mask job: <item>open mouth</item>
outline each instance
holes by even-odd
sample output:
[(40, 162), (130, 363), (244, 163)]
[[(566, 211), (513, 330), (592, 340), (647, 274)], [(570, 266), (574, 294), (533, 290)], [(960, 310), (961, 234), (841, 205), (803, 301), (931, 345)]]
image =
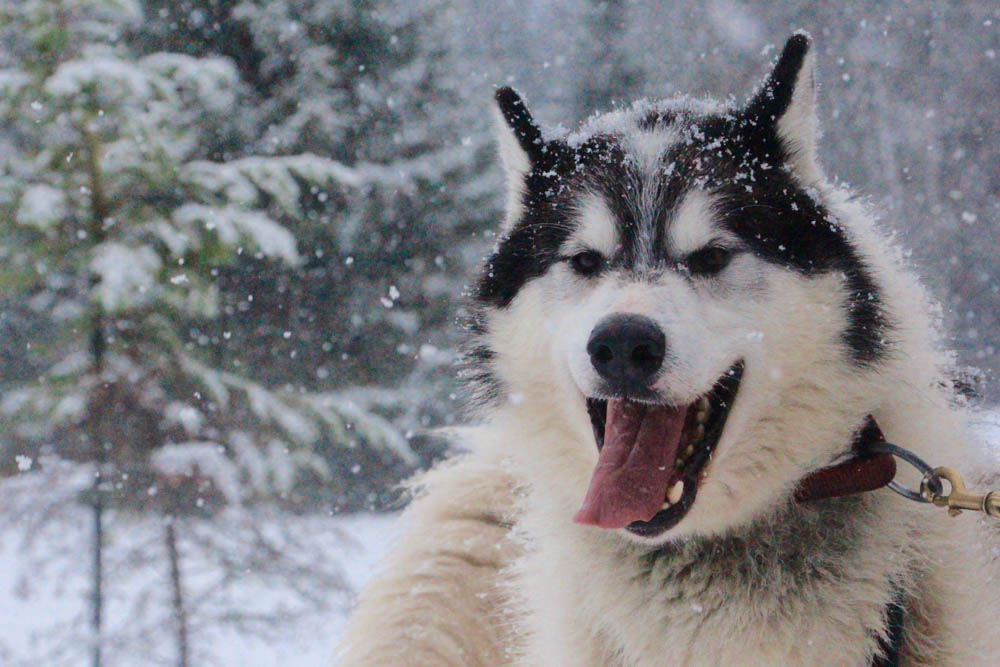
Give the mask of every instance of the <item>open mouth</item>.
[(654, 537), (677, 525), (688, 512), (694, 501), (707, 464), (721, 437), (742, 376), (744, 365), (741, 360), (727, 370), (717, 381), (711, 390), (686, 406), (673, 406), (644, 403), (630, 399), (587, 399), (587, 406), (595, 436), (599, 457), (586, 497), (574, 521), (610, 529), (624, 528), (639, 536)]

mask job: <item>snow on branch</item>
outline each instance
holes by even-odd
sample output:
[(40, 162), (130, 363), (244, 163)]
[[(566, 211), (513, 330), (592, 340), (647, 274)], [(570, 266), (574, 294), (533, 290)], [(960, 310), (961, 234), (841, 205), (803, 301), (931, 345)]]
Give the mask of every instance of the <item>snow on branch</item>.
[(315, 186), (324, 188), (334, 186), (345, 188), (359, 188), (363, 182), (357, 171), (333, 160), (306, 153), (292, 156), (266, 157), (255, 156), (223, 163), (196, 161), (185, 166), (180, 178), (191, 187), (207, 196), (219, 198), (225, 202), (249, 206), (258, 205), (259, 193), (264, 193), (274, 201), (286, 215), (301, 216), (300, 198), (302, 194), (299, 181)]
[(178, 53), (157, 53), (139, 60), (140, 65), (161, 76), (163, 81), (170, 81), (170, 89), (162, 88), (161, 92), (168, 95), (179, 94), (183, 96), (190, 95), (198, 102), (199, 109), (217, 113), (227, 112), (236, 103), (239, 74), (230, 59), (219, 57), (206, 57), (198, 58)]
[(266, 256), (281, 260), (292, 267), (298, 265), (303, 261), (297, 250), (295, 237), (280, 224), (263, 213), (234, 205), (230, 205), (218, 207), (195, 203), (186, 203), (174, 210), (170, 217), (182, 234), (187, 231), (187, 238), (201, 231), (214, 232), (222, 243), (229, 245), (236, 245), (241, 241), (248, 242), (258, 249)]
[(68, 210), (67, 199), (63, 190), (44, 184), (34, 184), (25, 189), (21, 197), (15, 218), (19, 224), (38, 228), (40, 230), (46, 230), (57, 224), (66, 217)]
[(262, 385), (236, 375), (210, 368), (189, 357), (182, 357), (181, 364), (184, 370), (199, 380), (216, 400), (221, 409), (226, 409), (234, 391), (244, 396), (255, 416), (265, 425), (269, 425), (278, 436), (295, 445), (292, 450), (307, 448), (315, 444), (324, 435), (320, 428), (325, 428), (327, 437), (337, 446), (352, 446), (358, 439), (371, 448), (390, 450), (408, 464), (417, 464), (417, 456), (396, 428), (387, 420), (354, 401), (338, 395), (271, 391)]
[(223, 495), (229, 504), (238, 504), (244, 500), (239, 477), (239, 472), (232, 459), (227, 456), (225, 447), (216, 442), (205, 441), (201, 442), (187, 442), (161, 447), (152, 453), (150, 463), (155, 470), (168, 475), (199, 475), (211, 479), (212, 483)]
[(106, 242), (93, 249), (90, 267), (101, 279), (96, 288), (96, 296), (106, 311), (112, 312), (148, 303), (154, 299), (158, 290), (157, 274), (162, 266), (161, 260), (149, 246), (132, 247), (116, 242)]
[(154, 91), (147, 74), (142, 68), (135, 64), (110, 55), (102, 55), (62, 63), (43, 84), (44, 90), (49, 94), (59, 98), (70, 99), (88, 96), (99, 106), (121, 104), (127, 101), (131, 104), (137, 104), (150, 98)]
[[(305, 396), (302, 400), (315, 410), (331, 428), (344, 428), (347, 424), (355, 435), (371, 445), (393, 452), (409, 465), (416, 465), (420, 462), (407, 441), (390, 422), (373, 412), (364, 408), (360, 403), (336, 394), (320, 394)], [(349, 437), (346, 429), (338, 432), (341, 438)], [(329, 415), (337, 415), (338, 421), (331, 420)]]

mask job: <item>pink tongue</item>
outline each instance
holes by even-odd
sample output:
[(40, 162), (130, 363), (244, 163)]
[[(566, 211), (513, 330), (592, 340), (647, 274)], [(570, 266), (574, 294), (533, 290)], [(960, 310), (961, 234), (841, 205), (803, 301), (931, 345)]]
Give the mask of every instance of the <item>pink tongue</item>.
[(662, 508), (673, 470), (687, 409), (647, 405), (628, 400), (612, 400), (608, 402), (604, 443), (583, 504), (574, 518), (575, 522), (610, 529), (622, 528), (635, 521), (648, 521)]

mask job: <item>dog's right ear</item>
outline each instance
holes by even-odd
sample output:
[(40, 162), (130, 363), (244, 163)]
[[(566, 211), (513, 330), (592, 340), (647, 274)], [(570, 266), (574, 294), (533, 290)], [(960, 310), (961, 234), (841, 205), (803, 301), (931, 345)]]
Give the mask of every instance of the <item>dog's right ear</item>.
[(808, 182), (814, 182), (822, 179), (816, 156), (819, 133), (816, 106), (816, 95), (815, 57), (811, 50), (811, 37), (803, 31), (797, 31), (788, 40), (771, 72), (747, 106), (747, 113), (754, 123), (775, 128), (787, 152), (791, 164), (800, 176)]
[(531, 115), (518, 93), (509, 87), (502, 87), (497, 90), (495, 97), (497, 104), (498, 147), (507, 182), (508, 198), (506, 219), (503, 231), (507, 231), (520, 218), (526, 178), (532, 167), (539, 159), (544, 148), (544, 142), (540, 128)]

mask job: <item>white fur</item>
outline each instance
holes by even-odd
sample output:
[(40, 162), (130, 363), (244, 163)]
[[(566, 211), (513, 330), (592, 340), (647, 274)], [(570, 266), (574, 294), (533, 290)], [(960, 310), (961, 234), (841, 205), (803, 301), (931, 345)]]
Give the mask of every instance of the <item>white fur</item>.
[[(810, 278), (742, 252), (718, 277), (692, 280), (670, 270), (636, 277), (608, 271), (602, 278), (578, 278), (563, 261), (522, 288), (507, 308), (486, 311), (486, 341), (495, 352), (494, 366), (508, 398), (465, 436), (473, 454), (429, 479), (426, 492), (403, 517), (414, 525), (390, 562), (389, 574), (365, 594), (348, 634), (345, 664), (687, 665), (869, 665), (885, 626), (883, 614), (899, 588), (906, 593), (903, 657), (906, 665), (995, 665), (1000, 654), (1000, 634), (992, 629), (1000, 607), (995, 533), (972, 516), (950, 517), (939, 509), (903, 500), (885, 489), (845, 499), (797, 506), (790, 497), (801, 478), (841, 456), (865, 415), (873, 414), (888, 438), (925, 458), (972, 474), (981, 464), (981, 451), (966, 428), (966, 415), (946, 389), (948, 360), (938, 347), (932, 306), (898, 251), (876, 227), (867, 211), (811, 168), (815, 137), (813, 75), (804, 68), (790, 110), (779, 122), (784, 138), (800, 143), (796, 168), (847, 231), (851, 242), (873, 276), (892, 327), (889, 355), (868, 369), (850, 363), (840, 336), (846, 325), (844, 277), (834, 273)], [(685, 403), (704, 393), (735, 359), (746, 359), (746, 371), (726, 426), (689, 514), (656, 540), (572, 522), (598, 460), (584, 403), (598, 382), (585, 351), (588, 333), (599, 320), (612, 313), (637, 313), (653, 319), (665, 332), (670, 351), (655, 386), (668, 400)], [(669, 246), (685, 253), (726, 235), (713, 219), (711, 198), (695, 192), (672, 215)], [(579, 229), (564, 248), (592, 248), (611, 256), (618, 242), (609, 210), (594, 198), (578, 204)], [(512, 176), (524, 170), (516, 152), (505, 158)], [(443, 594), (413, 597), (428, 586)]]
[(589, 194), (582, 197), (576, 214), (578, 221), (577, 227), (563, 247), (563, 253), (568, 256), (578, 252), (589, 250), (600, 252), (603, 256), (610, 256), (615, 250), (619, 242), (616, 226), (612, 222), (612, 215), (608, 208), (606, 201), (601, 197), (594, 194)]
[[(896, 353), (878, 372), (867, 376), (846, 366), (835, 333), (843, 329), (842, 286), (837, 275), (810, 281), (781, 270), (758, 266), (732, 267), (735, 295), (716, 313), (709, 298), (696, 294), (676, 304), (678, 285), (597, 285), (586, 295), (556, 287), (572, 278), (558, 273), (527, 288), (505, 314), (495, 316), (493, 341), (503, 353), (504, 380), (513, 385), (520, 399), (497, 410), (475, 440), (479, 452), (511, 457), (509, 471), (529, 489), (519, 520), (528, 552), (518, 563), (514, 592), (524, 602), (522, 661), (534, 665), (656, 665), (670, 663), (698, 665), (867, 664), (876, 646), (868, 628), (881, 627), (881, 616), (893, 593), (885, 579), (897, 580), (917, 602), (908, 605), (906, 653), (909, 665), (989, 665), (1000, 652), (996, 634), (978, 630), (989, 626), (1000, 601), (986, 536), (971, 517), (951, 518), (939, 510), (903, 501), (884, 489), (859, 499), (859, 532), (862, 543), (838, 585), (822, 586), (772, 619), (773, 600), (711, 589), (678, 601), (652, 599), (625, 544), (644, 540), (571, 523), (597, 459), (582, 402), (589, 379), (578, 377), (584, 365), (561, 361), (582, 339), (572, 331), (586, 331), (603, 313), (620, 310), (659, 316), (680, 359), (698, 359), (710, 371), (699, 375), (699, 363), (679, 364), (673, 376), (679, 393), (700, 394), (729, 360), (719, 349), (747, 357), (747, 370), (735, 408), (692, 510), (666, 539), (722, 535), (783, 506), (798, 480), (841, 453), (862, 416), (873, 411), (891, 441), (903, 443), (929, 460), (973, 469), (964, 417), (940, 387), (945, 359), (936, 353), (926, 297), (864, 212), (843, 193), (829, 188), (823, 193), (874, 270), (895, 325)], [(753, 284), (763, 279), (767, 286), (754, 297), (739, 291), (741, 279)], [(800, 314), (794, 321), (773, 316), (772, 309)]]
[(795, 81), (792, 98), (787, 110), (778, 120), (778, 134), (791, 150), (791, 160), (793, 168), (807, 184), (822, 182), (823, 178), (817, 158), (817, 146), (820, 133), (816, 109), (817, 89), (815, 55), (811, 50), (806, 56)]
[(524, 179), (530, 170), (531, 166), (528, 155), (523, 149), (513, 131), (508, 125), (497, 107), (493, 107), (493, 112), (498, 153), (504, 170), (507, 191), (506, 214), (502, 228), (502, 232), (508, 232), (521, 215), (523, 211), (522, 198), (524, 194)]
[(699, 249), (714, 241), (730, 240), (728, 233), (714, 228), (710, 223), (714, 217), (713, 210), (714, 200), (702, 190), (693, 190), (684, 196), (668, 226), (669, 246), (675, 256), (680, 257)]

